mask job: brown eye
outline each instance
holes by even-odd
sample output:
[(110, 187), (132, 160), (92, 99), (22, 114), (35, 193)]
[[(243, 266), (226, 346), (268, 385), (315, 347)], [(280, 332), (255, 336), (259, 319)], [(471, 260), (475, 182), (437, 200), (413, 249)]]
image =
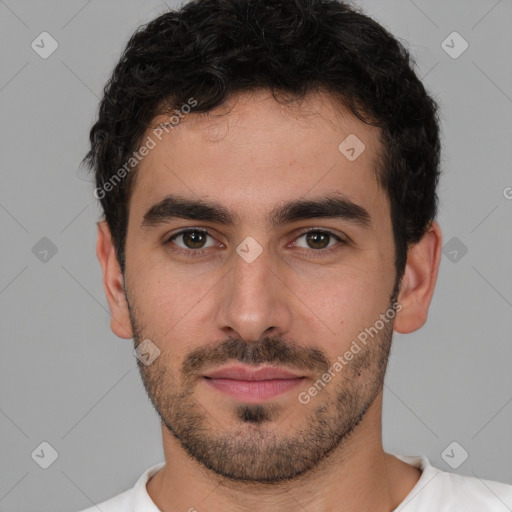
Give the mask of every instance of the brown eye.
[(296, 242), (296, 246), (302, 247), (307, 249), (311, 249), (318, 250), (325, 249), (332, 246), (337, 242), (342, 242), (341, 238), (331, 232), (318, 230), (313, 230), (302, 234), (297, 240), (303, 239), (305, 243)]
[(306, 235), (306, 240), (308, 244), (311, 248), (318, 249), (322, 249), (328, 246), (330, 239), (330, 235), (325, 233), (317, 232), (311, 232)]
[(169, 242), (173, 242), (180, 247), (184, 249), (204, 249), (202, 248), (213, 246), (214, 242), (209, 245), (205, 245), (207, 241), (208, 237), (213, 238), (205, 231), (195, 229), (193, 230), (189, 230), (183, 231), (172, 236), (169, 240)]

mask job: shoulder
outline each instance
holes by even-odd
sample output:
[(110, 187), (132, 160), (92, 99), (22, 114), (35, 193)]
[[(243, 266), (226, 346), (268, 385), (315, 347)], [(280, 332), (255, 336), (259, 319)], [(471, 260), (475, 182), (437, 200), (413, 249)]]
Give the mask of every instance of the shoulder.
[(145, 471), (139, 478), (133, 487), (115, 496), (100, 503), (94, 505), (86, 509), (80, 510), (79, 512), (111, 512), (125, 512), (132, 511), (137, 512), (141, 511), (146, 512), (160, 512), (147, 493), (146, 484), (150, 478), (160, 470), (165, 465), (165, 461), (152, 466)]
[(502, 512), (507, 509), (512, 510), (512, 485), (480, 478), (476, 476), (467, 476), (445, 471), (431, 465), (426, 456), (396, 456), (402, 460), (418, 468), (422, 471), (421, 477), (406, 498), (394, 512), (426, 512), (431, 510), (453, 512), (480, 512), (484, 510), (488, 512)]
[(512, 510), (512, 485), (490, 480), (484, 479), (474, 476), (467, 476), (438, 470), (438, 474), (436, 488), (448, 500), (452, 500), (454, 505), (464, 505), (468, 512), (485, 510), (488, 511), (501, 511), (508, 508)]

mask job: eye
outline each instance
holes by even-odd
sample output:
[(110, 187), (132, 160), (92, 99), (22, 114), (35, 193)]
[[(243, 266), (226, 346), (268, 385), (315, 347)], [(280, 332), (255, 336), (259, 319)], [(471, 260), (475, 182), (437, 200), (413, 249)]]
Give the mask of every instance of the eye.
[[(211, 235), (207, 231), (193, 228), (195, 229), (190, 229), (184, 230), (171, 236), (166, 243), (172, 242), (179, 247), (183, 249), (204, 249), (215, 245), (215, 241)], [(206, 246), (208, 237), (211, 239), (211, 243)]]
[[(335, 242), (344, 242), (340, 237), (328, 231), (321, 230), (315, 229), (304, 233), (295, 240), (297, 240), (294, 245), (308, 249), (319, 250), (329, 248), (337, 244)], [(297, 242), (302, 239), (304, 239), (303, 243)]]

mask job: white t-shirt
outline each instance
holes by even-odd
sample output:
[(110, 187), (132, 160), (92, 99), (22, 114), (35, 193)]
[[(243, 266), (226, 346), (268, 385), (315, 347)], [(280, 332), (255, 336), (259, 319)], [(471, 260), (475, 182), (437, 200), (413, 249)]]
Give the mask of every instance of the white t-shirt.
[[(444, 471), (432, 466), (426, 456), (408, 456), (394, 455), (399, 459), (422, 470), (421, 477), (403, 501), (393, 512), (507, 512), (512, 510), (512, 485), (461, 475)], [(166, 463), (159, 463), (146, 470), (138, 480), (134, 487), (114, 497), (79, 512), (98, 512), (98, 508), (103, 512), (161, 512), (154, 503), (147, 492), (146, 483)]]

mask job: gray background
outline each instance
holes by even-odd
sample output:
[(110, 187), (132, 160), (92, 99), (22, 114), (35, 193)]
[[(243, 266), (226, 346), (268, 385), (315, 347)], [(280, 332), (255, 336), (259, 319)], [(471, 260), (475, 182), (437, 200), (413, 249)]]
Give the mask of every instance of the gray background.
[[(0, 138), (1, 144), (0, 223), (3, 243), (0, 258), (1, 357), (0, 369), (0, 511), (69, 512), (93, 505), (130, 487), (147, 467), (163, 460), (159, 422), (145, 394), (132, 351), (132, 341), (118, 339), (109, 329), (109, 314), (95, 252), (96, 226), (100, 212), (89, 177), (77, 167), (88, 147), (88, 135), (104, 85), (127, 40), (136, 27), (165, 11), (165, 4), (155, 1), (54, 1), (0, 0)], [(428, 323), (415, 334), (395, 337), (385, 389), (383, 426), (385, 450), (399, 454), (425, 454), (439, 468), (452, 471), (441, 455), (449, 444), (456, 440), (470, 455), (454, 472), (512, 483), (512, 374), (511, 370), (512, 286), (512, 199), (511, 149), (512, 135), (511, 0), (452, 1), (369, 0), (358, 3), (405, 43), (416, 59), (419, 75), (441, 106), (444, 148), (439, 220), (444, 236), (445, 251)], [(60, 46), (48, 59), (42, 59), (30, 45), (43, 30), (49, 32)], [(45, 440), (58, 452), (58, 459), (47, 469), (42, 469), (30, 455)], [(455, 60), (440, 45), (455, 30), (470, 44), (467, 50)], [(58, 252), (44, 256), (37, 244), (43, 236), (51, 240)]]

